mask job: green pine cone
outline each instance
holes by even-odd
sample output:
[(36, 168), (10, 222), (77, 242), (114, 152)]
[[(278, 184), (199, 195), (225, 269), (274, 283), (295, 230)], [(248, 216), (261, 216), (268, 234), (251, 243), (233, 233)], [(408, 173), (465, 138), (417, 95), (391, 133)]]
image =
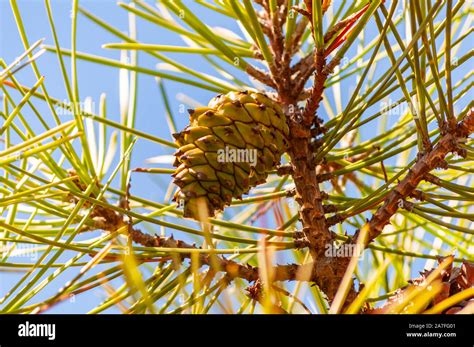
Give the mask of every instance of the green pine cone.
[(174, 164), (177, 169), (173, 175), (175, 184), (180, 188), (175, 195), (174, 201), (184, 201), (184, 216), (198, 219), (198, 206), (200, 200), (207, 206), (207, 214), (214, 217), (215, 211), (220, 211), (235, 198), (241, 199), (242, 195), (248, 193), (250, 188), (265, 182), (269, 172), (279, 164), (281, 156), (287, 149), (287, 139), (289, 131), (284, 114), (278, 104), (263, 94), (250, 91), (242, 92), (231, 92), (225, 95), (219, 95), (212, 99), (207, 106), (190, 111), (190, 124), (181, 132), (173, 135), (179, 147)]

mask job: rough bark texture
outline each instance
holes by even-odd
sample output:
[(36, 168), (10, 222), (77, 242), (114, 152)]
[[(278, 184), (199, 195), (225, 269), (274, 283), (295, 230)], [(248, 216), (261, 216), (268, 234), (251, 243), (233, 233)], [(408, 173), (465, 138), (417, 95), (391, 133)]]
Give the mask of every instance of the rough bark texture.
[[(289, 10), (283, 7), (283, 2), (278, 2), (279, 10), (273, 16), (269, 14), (268, 1), (254, 1), (264, 7), (259, 16), (265, 33), (268, 37), (273, 58), (266, 73), (248, 64), (247, 72), (250, 76), (274, 89), (274, 98), (284, 106), (290, 131), (289, 146), (290, 165), (277, 169), (280, 174), (291, 174), (296, 187), (295, 199), (300, 207), (299, 216), (303, 227), (302, 232), (296, 233), (295, 239), (303, 237), (297, 244), (307, 246), (314, 262), (301, 265), (292, 264), (274, 266), (275, 281), (308, 280), (316, 283), (332, 302), (351, 258), (343, 257), (326, 257), (325, 252), (327, 245), (332, 245), (335, 240), (335, 234), (328, 228), (348, 217), (343, 214), (336, 214), (327, 220), (324, 213), (334, 212), (330, 207), (324, 208), (323, 199), (328, 196), (320, 190), (319, 183), (322, 176), (318, 176), (318, 171), (324, 175), (322, 162), (315, 163), (313, 156), (315, 147), (319, 146), (317, 136), (323, 132), (317, 112), (324, 93), (325, 82), (339, 61), (335, 59), (327, 63), (325, 58), (329, 52), (337, 48), (345, 39), (345, 34), (363, 13), (367, 6), (352, 16), (338, 23), (325, 34), (325, 42), (334, 39), (326, 50), (315, 51), (291, 67), (291, 62), (295, 52), (301, 47), (301, 38), (311, 18), (311, 0), (305, 0), (306, 8), (295, 9), (304, 16), (297, 22), (293, 34), (288, 40), (284, 39), (282, 28)], [(444, 132), (435, 147), (420, 156), (409, 172), (385, 198), (383, 203), (369, 221), (368, 243), (376, 238), (408, 197), (423, 194), (415, 189), (428, 173), (437, 167), (443, 167), (446, 155), (453, 152), (464, 155), (459, 143), (474, 132), (474, 113), (472, 108), (457, 125), (454, 131), (452, 126)], [(254, 291), (257, 299), (260, 283), (258, 268), (241, 264), (223, 257), (199, 254), (200, 264), (209, 266), (217, 259), (218, 270), (225, 272), (229, 279), (241, 278), (253, 283), (248, 292)], [(145, 246), (190, 249), (197, 248), (182, 241), (145, 234), (130, 227), (129, 231), (132, 241)], [(96, 210), (98, 228), (112, 231), (117, 226), (123, 226), (124, 222), (116, 213), (105, 210)], [(350, 303), (357, 294), (352, 283), (345, 304)], [(309, 90), (305, 90), (305, 85), (312, 74), (314, 74), (314, 84)], [(177, 253), (178, 260), (192, 257), (190, 253)], [(307, 100), (305, 108), (300, 110), (297, 103), (302, 100)], [(345, 243), (355, 244), (359, 233)], [(261, 59), (262, 53), (256, 50), (255, 57)]]
[[(436, 168), (440, 168), (444, 167), (444, 159), (448, 153), (455, 152), (462, 156), (465, 154), (458, 144), (474, 132), (474, 112), (471, 108), (459, 123), (458, 123), (454, 132), (445, 134), (442, 137), (433, 149), (418, 158), (414, 166), (410, 169), (408, 173), (387, 196), (382, 206), (376, 212), (369, 222), (368, 242), (373, 241), (382, 231), (384, 226), (388, 224), (391, 217), (397, 212), (404, 200), (412, 194), (418, 185), (430, 171)], [(356, 242), (355, 239), (350, 242)]]
[(331, 268), (331, 261), (325, 257), (324, 253), (327, 244), (331, 244), (334, 240), (332, 233), (328, 229), (324, 215), (323, 200), (316, 177), (316, 171), (312, 162), (312, 153), (310, 143), (310, 136), (306, 135), (309, 129), (300, 123), (293, 121), (290, 127), (292, 136), (290, 140), (291, 147), (289, 153), (293, 167), (293, 177), (297, 191), (296, 200), (300, 206), (300, 218), (303, 225), (303, 232), (308, 240), (310, 252), (315, 263), (315, 279), (318, 286), (328, 295), (329, 299), (333, 298), (337, 290), (338, 284), (343, 275), (343, 271)]
[[(236, 278), (246, 279), (249, 282), (256, 282), (259, 278), (259, 269), (248, 264), (244, 265), (238, 263), (220, 256), (216, 256), (215, 259), (219, 268), (213, 270), (225, 272), (229, 280)], [(133, 229), (128, 233), (133, 241), (146, 247), (178, 248), (181, 249), (199, 249), (195, 246), (180, 240), (176, 240), (172, 237), (165, 238), (146, 234), (137, 229)], [(294, 264), (282, 265), (278, 265), (274, 267), (274, 281), (289, 281), (298, 280), (311, 281), (312, 276), (304, 276), (312, 266), (312, 263), (301, 265)], [(209, 254), (200, 253), (199, 260), (201, 266), (212, 266), (212, 260)], [(191, 252), (185, 253), (176, 253), (176, 259), (180, 261), (191, 258)]]
[[(343, 43), (347, 33), (367, 8), (368, 4), (355, 14), (330, 28), (325, 36), (325, 42), (332, 40), (330, 46), (326, 50), (316, 51), (291, 66), (292, 57), (301, 46), (301, 38), (311, 18), (311, 0), (305, 0), (306, 8), (292, 8), (302, 14), (289, 41), (283, 38), (282, 26), (288, 13), (289, 9), (282, 7), (283, 2), (278, 2), (278, 11), (270, 15), (268, 1), (254, 1), (264, 8), (258, 15), (263, 27), (263, 31), (268, 37), (273, 59), (269, 64), (268, 72), (259, 70), (249, 64), (247, 71), (249, 75), (275, 90), (274, 98), (284, 106), (287, 115), (290, 132), (290, 145), (288, 153), (291, 160), (291, 165), (280, 168), (279, 173), (292, 175), (296, 188), (296, 200), (300, 206), (299, 218), (304, 228), (298, 237), (304, 236), (305, 240), (301, 240), (299, 244), (306, 244), (313, 259), (312, 263), (300, 265), (279, 265), (275, 267), (275, 280), (309, 280), (315, 282), (327, 296), (330, 302), (334, 299), (350, 259), (343, 257), (326, 257), (325, 253), (326, 247), (335, 241), (335, 234), (328, 228), (348, 217), (343, 214), (336, 214), (327, 221), (324, 213), (335, 212), (323, 205), (324, 194), (320, 189), (317, 169), (321, 170), (321, 162), (315, 163), (313, 157), (314, 150), (318, 145), (317, 136), (323, 132), (317, 112), (324, 93), (324, 87), (326, 80), (339, 61), (335, 59), (327, 63), (324, 57)], [(369, 227), (368, 242), (372, 241), (378, 236), (405, 199), (417, 193), (416, 188), (425, 175), (437, 167), (442, 167), (447, 154), (453, 152), (464, 155), (457, 142), (468, 137), (474, 130), (474, 116), (471, 109), (466, 116), (458, 123), (456, 129), (445, 132), (435, 147), (419, 157), (410, 171), (385, 198), (383, 203), (368, 223)], [(240, 264), (222, 257), (217, 257), (220, 270), (225, 272), (230, 278), (238, 277), (254, 283), (248, 290), (258, 292), (259, 280), (258, 268)], [(147, 246), (181, 248), (195, 248), (194, 246), (169, 238), (165, 239), (144, 234), (133, 229), (130, 233), (133, 241)], [(210, 255), (202, 254), (198, 257), (202, 265), (211, 265)], [(357, 294), (352, 284), (345, 304), (350, 303)], [(305, 90), (305, 86), (312, 73), (315, 79), (312, 88)], [(302, 100), (307, 100), (304, 110), (300, 110), (297, 103)], [(356, 242), (358, 234), (346, 242), (351, 244)], [(191, 253), (180, 253), (181, 258), (189, 258)], [(298, 277), (300, 272), (310, 274), (305, 278)], [(262, 53), (256, 50), (255, 57), (261, 59)]]

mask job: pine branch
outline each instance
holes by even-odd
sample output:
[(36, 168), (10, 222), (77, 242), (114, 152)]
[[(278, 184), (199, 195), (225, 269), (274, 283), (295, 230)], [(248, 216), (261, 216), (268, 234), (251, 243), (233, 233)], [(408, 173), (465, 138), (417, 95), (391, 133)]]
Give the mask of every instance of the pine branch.
[[(474, 117), (472, 108), (456, 119), (453, 105), (463, 104), (472, 84), (472, 72), (456, 81), (454, 71), (470, 59), (468, 52), (459, 59), (454, 57), (470, 30), (456, 30), (467, 13), (457, 13), (464, 3), (446, 3), (446, 19), (435, 22), (444, 3), (439, 0), (425, 10), (413, 1), (404, 14), (412, 21), (407, 44), (397, 31), (404, 18), (391, 21), (396, 2), (389, 15), (382, 5), (381, 8), (387, 23), (383, 30), (372, 34), (365, 26), (374, 13), (379, 29), (383, 29), (376, 8), (385, 0), (365, 0), (362, 4), (334, 5), (332, 23), (325, 33), (322, 31), (324, 12), (332, 2), (328, 0), (245, 0), (246, 15), (238, 16), (252, 40), (251, 42), (231, 36), (221, 37), (210, 29), (210, 23), (197, 18), (183, 2), (164, 1), (162, 10), (137, 0), (137, 8), (121, 4), (129, 12), (192, 40), (197, 48), (143, 44), (83, 10), (81, 13), (122, 41), (132, 45), (186, 74), (180, 77), (96, 56), (62, 50), (56, 41), (56, 53), (61, 62), (64, 54), (117, 68), (148, 74), (218, 92), (239, 89), (246, 84), (232, 71), (234, 66), (273, 90), (266, 95), (282, 105), (290, 128), (288, 162), (272, 172), (268, 184), (255, 190), (256, 195), (233, 203), (240, 206), (235, 220), (214, 219), (209, 222), (233, 230), (232, 234), (210, 233), (154, 217), (164, 214), (182, 218), (183, 214), (176, 207), (129, 194), (128, 169), (123, 169), (121, 191), (100, 183), (108, 169), (93, 174), (100, 161), (94, 160), (90, 176), (80, 157), (96, 146), (92, 123), (99, 122), (102, 131), (99, 151), (103, 170), (106, 153), (112, 161), (113, 146), (106, 148), (106, 129), (113, 128), (175, 149), (176, 144), (109, 119), (104, 103), (99, 116), (79, 109), (77, 95), (69, 97), (73, 102), (64, 102), (49, 97), (44, 85), (42, 93), (19, 85), (13, 75), (17, 70), (1, 62), (0, 84), (6, 96), (0, 118), (6, 118), (5, 139), (0, 139), (8, 153), (21, 150), (22, 165), (29, 165), (23, 151), (53, 136), (48, 127), (49, 120), (36, 110), (33, 97), (48, 104), (58, 124), (55, 106), (88, 119), (88, 143), (82, 142), (81, 154), (69, 143), (61, 143), (64, 161), (52, 161), (48, 146), (40, 154), (33, 148), (37, 174), (10, 164), (2, 177), (0, 207), (9, 213), (0, 220), (4, 229), (0, 243), (15, 246), (3, 253), (2, 267), (31, 270), (15, 285), (28, 284), (20, 291), (10, 290), (0, 302), (5, 312), (31, 312), (35, 306), (38, 313), (68, 298), (122, 276), (123, 252), (101, 254), (94, 249), (121, 234), (128, 234), (128, 247), (134, 242), (138, 267), (147, 262), (183, 265), (184, 272), (172, 279), (165, 272), (174, 266), (159, 267), (145, 280), (143, 293), (149, 292), (153, 301), (167, 300), (162, 312), (193, 285), (188, 275), (196, 270), (208, 270), (204, 280), (197, 282), (188, 302), (172, 312), (182, 312), (184, 309), (200, 310), (199, 300), (212, 297), (203, 312), (207, 312), (220, 299), (222, 291), (231, 280), (243, 280), (249, 283), (246, 294), (268, 310), (268, 301), (274, 301), (274, 289), (307, 309), (297, 287), (290, 292), (269, 282), (290, 281), (315, 283), (330, 302), (350, 308), (345, 312), (359, 312), (366, 302), (388, 299), (390, 304), (407, 298), (392, 292), (368, 300), (370, 290), (384, 290), (390, 279), (381, 276), (391, 265), (398, 276), (406, 257), (436, 259), (437, 254), (400, 249), (396, 240), (406, 236), (418, 242), (424, 250), (433, 250), (427, 238), (402, 234), (417, 226), (442, 239), (448, 246), (458, 246), (460, 257), (451, 259), (464, 262), (463, 268), (441, 273), (443, 285), (450, 284), (431, 301), (428, 313), (439, 313), (454, 302), (465, 312), (472, 306), (472, 264), (463, 261), (469, 257), (470, 239), (465, 236), (472, 232), (463, 223), (473, 220), (470, 211), (474, 197), (470, 188), (462, 185), (473, 171), (468, 165), (474, 154), (466, 139), (474, 132)], [(291, 238), (292, 242), (272, 238), (269, 242), (285, 249), (285, 254), (302, 250), (312, 259), (300, 264), (275, 265), (270, 259), (259, 259), (258, 268), (238, 259), (222, 255), (231, 252), (230, 249), (207, 249), (172, 237), (162, 237), (143, 232), (135, 227), (143, 221), (200, 236), (209, 245), (213, 239), (225, 240), (232, 246), (256, 243), (256, 239), (240, 236), (240, 229), (252, 234)], [(363, 141), (356, 137), (364, 124), (372, 127), (374, 119), (386, 128), (384, 112), (373, 113), (369, 108), (402, 88), (405, 96), (397, 102), (418, 103), (426, 129), (438, 117), (440, 134), (434, 146), (419, 152), (410, 171), (399, 169), (412, 159), (403, 156), (404, 151), (416, 148), (417, 140), (411, 140), (418, 130), (410, 117), (402, 115), (394, 128)], [(356, 257), (326, 254), (328, 246), (335, 246), (335, 241), (352, 250), (361, 234), (358, 230), (354, 236), (337, 234), (329, 228), (344, 221), (353, 227), (365, 211), (375, 211), (363, 230), (369, 230), (366, 246), (382, 258), (385, 267), (357, 294), (352, 279)], [(215, 68), (229, 73), (216, 79), (161, 54), (168, 51), (203, 55)], [(62, 273), (75, 266), (84, 266), (57, 294), (41, 303), (26, 307), (24, 304)], [(100, 312), (129, 298), (135, 302), (129, 312), (145, 312), (147, 297), (135, 298), (133, 287), (126, 283), (93, 312)], [(16, 247), (30, 244), (43, 253), (37, 263), (21, 263), (11, 259)], [(355, 55), (341, 71), (342, 73), (328, 81), (339, 61), (360, 38), (359, 33), (366, 32)], [(17, 110), (27, 103), (48, 131), (37, 136), (27, 117)], [(319, 116), (326, 86), (334, 87), (334, 99), (324, 104), (329, 119), (327, 129), (332, 129), (327, 137)], [(240, 225), (239, 223), (252, 223), (275, 211), (279, 230)], [(231, 18), (241, 4), (221, 2), (203, 5)], [(345, 107), (341, 81), (358, 77), (357, 91)], [(404, 209), (404, 225), (384, 234), (384, 228), (400, 208)], [(77, 282), (93, 265), (118, 262), (118, 265)], [(370, 69), (380, 62), (393, 65), (382, 78), (371, 78)], [(99, 239), (73, 240), (80, 233), (100, 229), (107, 232)], [(292, 313), (292, 304), (284, 300), (274, 305), (269, 312)], [(4, 87), (13, 88), (29, 99), (17, 106)], [(279, 199), (294, 197), (300, 207), (295, 217), (290, 205)], [(80, 253), (64, 262), (57, 258), (65, 249)], [(353, 198), (344, 189), (349, 181), (362, 196)], [(170, 168), (141, 169), (151, 174), (170, 174)], [(263, 71), (242, 58), (261, 60), (268, 67)], [(106, 191), (121, 197), (118, 207), (105, 197)], [(410, 286), (427, 298), (426, 283)], [(457, 222), (444, 223), (431, 215), (456, 217)], [(373, 190), (367, 180), (386, 180), (382, 186)], [(84, 265), (77, 261), (83, 253), (95, 257)], [(444, 34), (445, 45), (438, 51), (434, 42)], [(177, 15), (179, 10), (186, 10), (186, 16), (166, 17), (169, 9)], [(58, 268), (51, 276), (39, 282), (47, 269)], [(405, 159), (396, 165), (388, 164), (396, 155)], [(287, 231), (299, 219), (302, 230)], [(68, 170), (62, 166), (71, 164), (76, 171), (64, 178)], [(334, 191), (329, 195), (322, 190), (323, 181)], [(31, 65), (40, 76), (33, 57), (23, 66)], [(423, 192), (419, 187), (422, 181), (433, 185)], [(451, 170), (440, 176), (433, 171), (439, 168)], [(467, 160), (451, 161), (451, 152)], [(425, 145), (435, 132), (423, 134)], [(398, 43), (390, 44), (387, 34), (393, 35)], [(321, 296), (314, 296), (319, 305), (326, 305)], [(441, 237), (436, 227), (437, 221), (445, 232)], [(76, 224), (84, 211), (88, 219)], [(223, 277), (211, 286), (217, 272)], [(71, 236), (66, 243), (60, 238), (70, 232)], [(64, 132), (78, 132), (62, 124)], [(27, 39), (21, 24), (19, 30), (23, 40)], [(18, 9), (15, 12), (17, 23), (22, 23)], [(222, 58), (223, 62), (212, 61), (211, 55)], [(295, 183), (290, 190), (283, 186), (286, 183)], [(307, 89), (309, 79), (314, 76), (314, 83)], [(277, 190), (267, 193), (276, 181)], [(25, 142), (14, 144), (18, 135)], [(373, 260), (371, 270), (381, 263)], [(38, 176), (54, 177), (52, 182)], [(344, 300), (340, 293), (350, 290)], [(152, 210), (150, 214), (141, 214), (141, 210)], [(360, 268), (363, 279), (368, 272)], [(245, 302), (239, 312), (247, 311)], [(444, 75), (446, 88), (440, 84)], [(315, 48), (308, 53), (314, 39)], [(379, 51), (383, 40), (385, 51)], [(398, 49), (402, 55), (394, 59)], [(371, 243), (380, 236), (380, 243)]]
[[(312, 56), (305, 58), (302, 62), (292, 69), (286, 66), (301, 43), (300, 38), (306, 28), (300, 24), (309, 20), (313, 29), (313, 37), (316, 41), (314, 28), (313, 7), (312, 0), (305, 1), (306, 9), (293, 8), (304, 16), (295, 30), (291, 39), (292, 45), (285, 47), (284, 53), (276, 57), (275, 64), (283, 67), (280, 72), (270, 68), (270, 74), (275, 82), (279, 100), (284, 104), (290, 129), (289, 148), (288, 153), (291, 159), (292, 175), (295, 185), (297, 194), (295, 199), (301, 207), (299, 213), (308, 246), (315, 265), (313, 272), (315, 281), (331, 301), (335, 295), (349, 260), (345, 258), (336, 264), (325, 256), (326, 246), (334, 243), (336, 237), (329, 229), (325, 216), (327, 209), (323, 205), (323, 195), (320, 190), (316, 167), (318, 163), (313, 161), (314, 143), (313, 138), (325, 131), (320, 128), (320, 122), (316, 114), (323, 96), (326, 80), (341, 59), (337, 55), (330, 63), (326, 64), (327, 53), (323, 46), (315, 49)], [(336, 38), (331, 46), (331, 50), (335, 49), (345, 41), (352, 26), (365, 12), (369, 8), (369, 4), (340, 24), (336, 25), (336, 29), (325, 36), (328, 41), (335, 34), (337, 29), (343, 30)], [(313, 86), (310, 90), (304, 110), (300, 110), (297, 104), (306, 82), (314, 72), (315, 80)], [(275, 37), (276, 32), (267, 27), (264, 32), (272, 34), (267, 34), (271, 47), (279, 47), (280, 39)], [(271, 17), (269, 7), (265, 8), (267, 18)], [(349, 297), (355, 297), (355, 291), (351, 287)], [(322, 25), (322, 18), (319, 17), (317, 25)], [(326, 10), (330, 2), (325, 2), (324, 6)], [(292, 76), (296, 70), (296, 75)]]
[(256, 79), (258, 81), (272, 88), (276, 89), (277, 87), (276, 83), (270, 75), (264, 72), (249, 64), (246, 68), (246, 72), (252, 77)]
[[(474, 109), (471, 108), (457, 125), (453, 132), (444, 134), (434, 148), (430, 151), (418, 157), (415, 164), (409, 171), (409, 172), (386, 197), (382, 206), (376, 212), (367, 224), (366, 246), (382, 233), (384, 227), (390, 222), (390, 218), (397, 212), (400, 207), (404, 207), (405, 199), (417, 193), (417, 186), (433, 169), (446, 167), (445, 158), (449, 153), (457, 153), (462, 156), (466, 154), (464, 150), (460, 148), (460, 144), (468, 138), (474, 131)], [(335, 257), (330, 260), (329, 268), (338, 273), (344, 273), (348, 263), (347, 259)], [(345, 245), (355, 245), (360, 231), (357, 231), (354, 237), (347, 240)], [(346, 299), (346, 305), (350, 304), (355, 298), (356, 293), (351, 291)], [(331, 295), (326, 292), (327, 296)]]
[[(463, 118), (457, 125), (454, 131), (443, 135), (434, 148), (417, 159), (415, 164), (409, 171), (405, 177), (386, 197), (383, 205), (376, 212), (369, 222), (368, 242), (372, 241), (381, 234), (385, 225), (389, 224), (389, 220), (396, 212), (406, 198), (413, 194), (420, 182), (433, 170), (437, 168), (443, 168), (446, 166), (445, 159), (446, 155), (454, 152), (462, 156), (466, 155), (465, 150), (461, 149), (459, 145), (464, 141), (474, 132), (474, 108), (471, 108)], [(351, 242), (356, 242), (355, 239)]]
[[(212, 260), (210, 254), (205, 254), (201, 253), (199, 256), (199, 266), (208, 266), (217, 271), (221, 271), (225, 273), (229, 280), (240, 278), (250, 282), (254, 282), (259, 280), (259, 269), (248, 264), (244, 265), (229, 259), (222, 257), (216, 257), (218, 262), (218, 269), (213, 268)], [(133, 229), (128, 233), (133, 241), (146, 247), (176, 248), (185, 249), (198, 249), (195, 245), (191, 245), (181, 240), (175, 240), (173, 236), (165, 238), (156, 235), (154, 236), (144, 233), (137, 229)], [(312, 263), (302, 265), (293, 264), (283, 265), (276, 265), (274, 268), (274, 281), (312, 281), (311, 271)], [(186, 259), (191, 259), (191, 252), (187, 253), (181, 253), (177, 254), (177, 258), (181, 260)], [(309, 275), (303, 276), (309, 272)]]

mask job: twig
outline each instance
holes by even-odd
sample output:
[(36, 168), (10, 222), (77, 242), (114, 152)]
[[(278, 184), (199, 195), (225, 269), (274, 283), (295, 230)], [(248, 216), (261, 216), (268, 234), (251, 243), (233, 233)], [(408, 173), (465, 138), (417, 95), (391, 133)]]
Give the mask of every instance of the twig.
[(376, 212), (369, 222), (368, 242), (370, 242), (380, 235), (385, 225), (389, 224), (389, 220), (398, 211), (400, 201), (404, 200), (414, 192), (420, 181), (424, 179), (429, 172), (436, 168), (445, 166), (444, 162), (445, 158), (448, 153), (455, 152), (464, 157), (466, 152), (460, 148), (459, 144), (474, 132), (474, 108), (471, 108), (463, 119), (458, 123), (454, 132), (445, 134), (442, 137), (433, 149), (417, 159), (416, 163), (405, 177), (387, 196), (383, 205)]
[(276, 89), (277, 87), (276, 83), (274, 81), (270, 75), (264, 72), (249, 64), (246, 69), (246, 72), (252, 77), (264, 84), (265, 84), (270, 87)]
[[(132, 229), (129, 233), (130, 238), (136, 243), (140, 244), (146, 247), (179, 248), (182, 249), (198, 249), (195, 245), (191, 245), (181, 240), (175, 240), (172, 236), (167, 238), (146, 234), (137, 229)], [(218, 261), (219, 270), (225, 272), (229, 279), (239, 278), (247, 280), (249, 282), (254, 282), (259, 279), (259, 272), (258, 267), (254, 267), (249, 265), (243, 265), (223, 257), (216, 257)], [(274, 266), (274, 281), (285, 281), (306, 280), (298, 274), (303, 273), (312, 267), (311, 263), (300, 265), (295, 264), (281, 265)], [(206, 265), (211, 266), (211, 257), (207, 254), (199, 254), (199, 261), (201, 266)], [(179, 253), (178, 256), (182, 259), (186, 258), (191, 259), (191, 252), (187, 253)], [(312, 281), (309, 275), (306, 281)]]

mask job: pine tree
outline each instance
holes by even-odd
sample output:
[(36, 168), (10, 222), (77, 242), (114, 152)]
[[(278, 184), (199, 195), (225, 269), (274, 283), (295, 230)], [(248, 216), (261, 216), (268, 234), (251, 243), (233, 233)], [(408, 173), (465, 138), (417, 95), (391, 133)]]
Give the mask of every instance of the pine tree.
[[(2, 313), (44, 313), (73, 297), (76, 302), (98, 289), (106, 298), (88, 312), (167, 313), (301, 313), (457, 313), (473, 313), (474, 148), (473, 144), (472, 55), (468, 42), (472, 33), (469, 2), (448, 0), (333, 0), (223, 0), (205, 1), (159, 0), (155, 6), (141, 0), (117, 4), (129, 18), (128, 33), (72, 1), (70, 50), (61, 46), (50, 0), (43, 1), (50, 28), (46, 41), (29, 42), (21, 2), (10, 0), (10, 8), (25, 52), (14, 61), (1, 61), (0, 81), (3, 97), (0, 161), (0, 270), (20, 273), (0, 299)], [(85, 70), (78, 67), (79, 60), (115, 69), (120, 76), (120, 121), (108, 112), (105, 93), (97, 111), (78, 89)], [(102, 46), (108, 54), (121, 52), (120, 60), (79, 51), (75, 42), (83, 20), (116, 38)], [(195, 108), (191, 93), (184, 102), (190, 104), (189, 117), (175, 119), (177, 105), (166, 91), (170, 82), (207, 93), (207, 102)], [(52, 81), (40, 71), (42, 54), (55, 54), (69, 100), (59, 100), (47, 90)], [(140, 89), (158, 87), (164, 112), (141, 114), (136, 106)], [(164, 45), (159, 35), (154, 42), (140, 42), (137, 33), (144, 22), (180, 39), (177, 45)], [(136, 194), (133, 188), (146, 178), (159, 177), (163, 195), (158, 199)], [(153, 165), (131, 166), (139, 141), (154, 144)], [(152, 127), (168, 123), (169, 138), (157, 137)], [(34, 75), (36, 84), (24, 85), (19, 70)], [(156, 117), (145, 130), (136, 127), (136, 120)], [(208, 64), (200, 71), (189, 66), (195, 57)], [(216, 28), (213, 18), (224, 17), (230, 28)], [(140, 55), (154, 60), (158, 67), (141, 65)], [(156, 77), (155, 85), (146, 84), (141, 75)], [(19, 261), (17, 255), (36, 255)]]

